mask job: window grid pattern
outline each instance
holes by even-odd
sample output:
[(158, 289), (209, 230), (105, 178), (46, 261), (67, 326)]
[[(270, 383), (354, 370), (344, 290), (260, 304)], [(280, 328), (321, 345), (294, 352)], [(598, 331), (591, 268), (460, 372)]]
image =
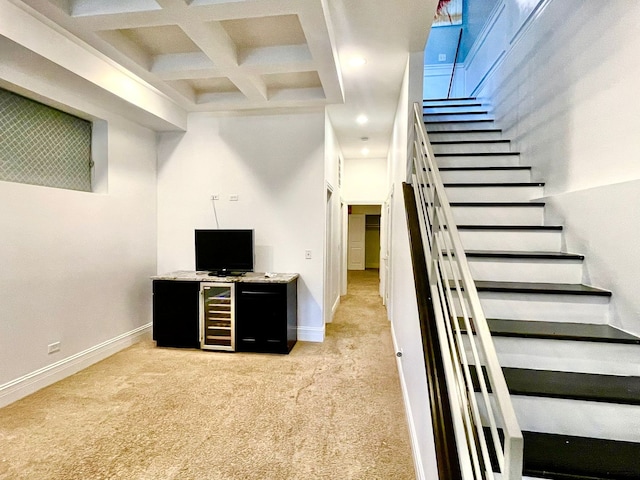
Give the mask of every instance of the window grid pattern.
[(91, 191), (91, 151), (92, 123), (87, 121), (5, 90), (0, 89), (0, 180), (83, 191)]

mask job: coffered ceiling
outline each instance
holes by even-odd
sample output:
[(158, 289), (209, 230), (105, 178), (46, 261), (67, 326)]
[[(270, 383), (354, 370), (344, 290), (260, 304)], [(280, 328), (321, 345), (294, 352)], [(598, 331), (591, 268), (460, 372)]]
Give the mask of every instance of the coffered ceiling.
[[(62, 28), (151, 85), (185, 110), (229, 114), (236, 112), (283, 112), (323, 108), (327, 106), (345, 157), (361, 157), (365, 142), (371, 156), (386, 157), (399, 92), (408, 52), (423, 48), (436, 0), (202, 0), (15, 0)], [(366, 124), (357, 124), (354, 119), (362, 113), (368, 117)], [(356, 67), (351, 62), (356, 55), (366, 62)]]

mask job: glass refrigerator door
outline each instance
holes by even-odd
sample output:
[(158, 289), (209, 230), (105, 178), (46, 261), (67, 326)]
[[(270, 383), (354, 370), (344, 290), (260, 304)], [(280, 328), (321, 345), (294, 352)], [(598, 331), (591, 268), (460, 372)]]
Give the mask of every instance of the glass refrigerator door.
[(209, 350), (222, 350), (235, 351), (234, 314), (234, 284), (226, 284), (203, 283), (201, 287), (200, 337), (201, 341), (201, 348)]

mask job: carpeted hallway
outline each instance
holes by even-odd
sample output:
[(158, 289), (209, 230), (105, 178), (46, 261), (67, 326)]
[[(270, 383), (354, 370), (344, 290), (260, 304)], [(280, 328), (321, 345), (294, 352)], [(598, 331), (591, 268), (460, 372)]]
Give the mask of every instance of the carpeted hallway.
[(133, 479), (164, 480), (182, 479), (195, 480), (363, 479), (398, 480), (415, 478), (407, 428), (388, 320), (378, 292), (378, 271), (349, 272), (349, 286), (323, 344), (299, 342), (289, 355), (244, 354), (156, 348), (151, 341), (139, 343), (83, 371), (0, 410), (0, 479), (59, 480)]

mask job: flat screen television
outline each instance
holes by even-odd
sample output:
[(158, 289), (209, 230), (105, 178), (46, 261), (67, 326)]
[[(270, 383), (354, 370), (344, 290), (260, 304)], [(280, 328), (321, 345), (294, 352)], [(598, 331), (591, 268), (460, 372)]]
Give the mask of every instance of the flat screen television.
[(250, 229), (215, 229), (213, 230), (195, 230), (195, 266), (197, 271), (208, 271), (220, 276), (231, 275), (240, 275), (254, 270), (254, 231)]

